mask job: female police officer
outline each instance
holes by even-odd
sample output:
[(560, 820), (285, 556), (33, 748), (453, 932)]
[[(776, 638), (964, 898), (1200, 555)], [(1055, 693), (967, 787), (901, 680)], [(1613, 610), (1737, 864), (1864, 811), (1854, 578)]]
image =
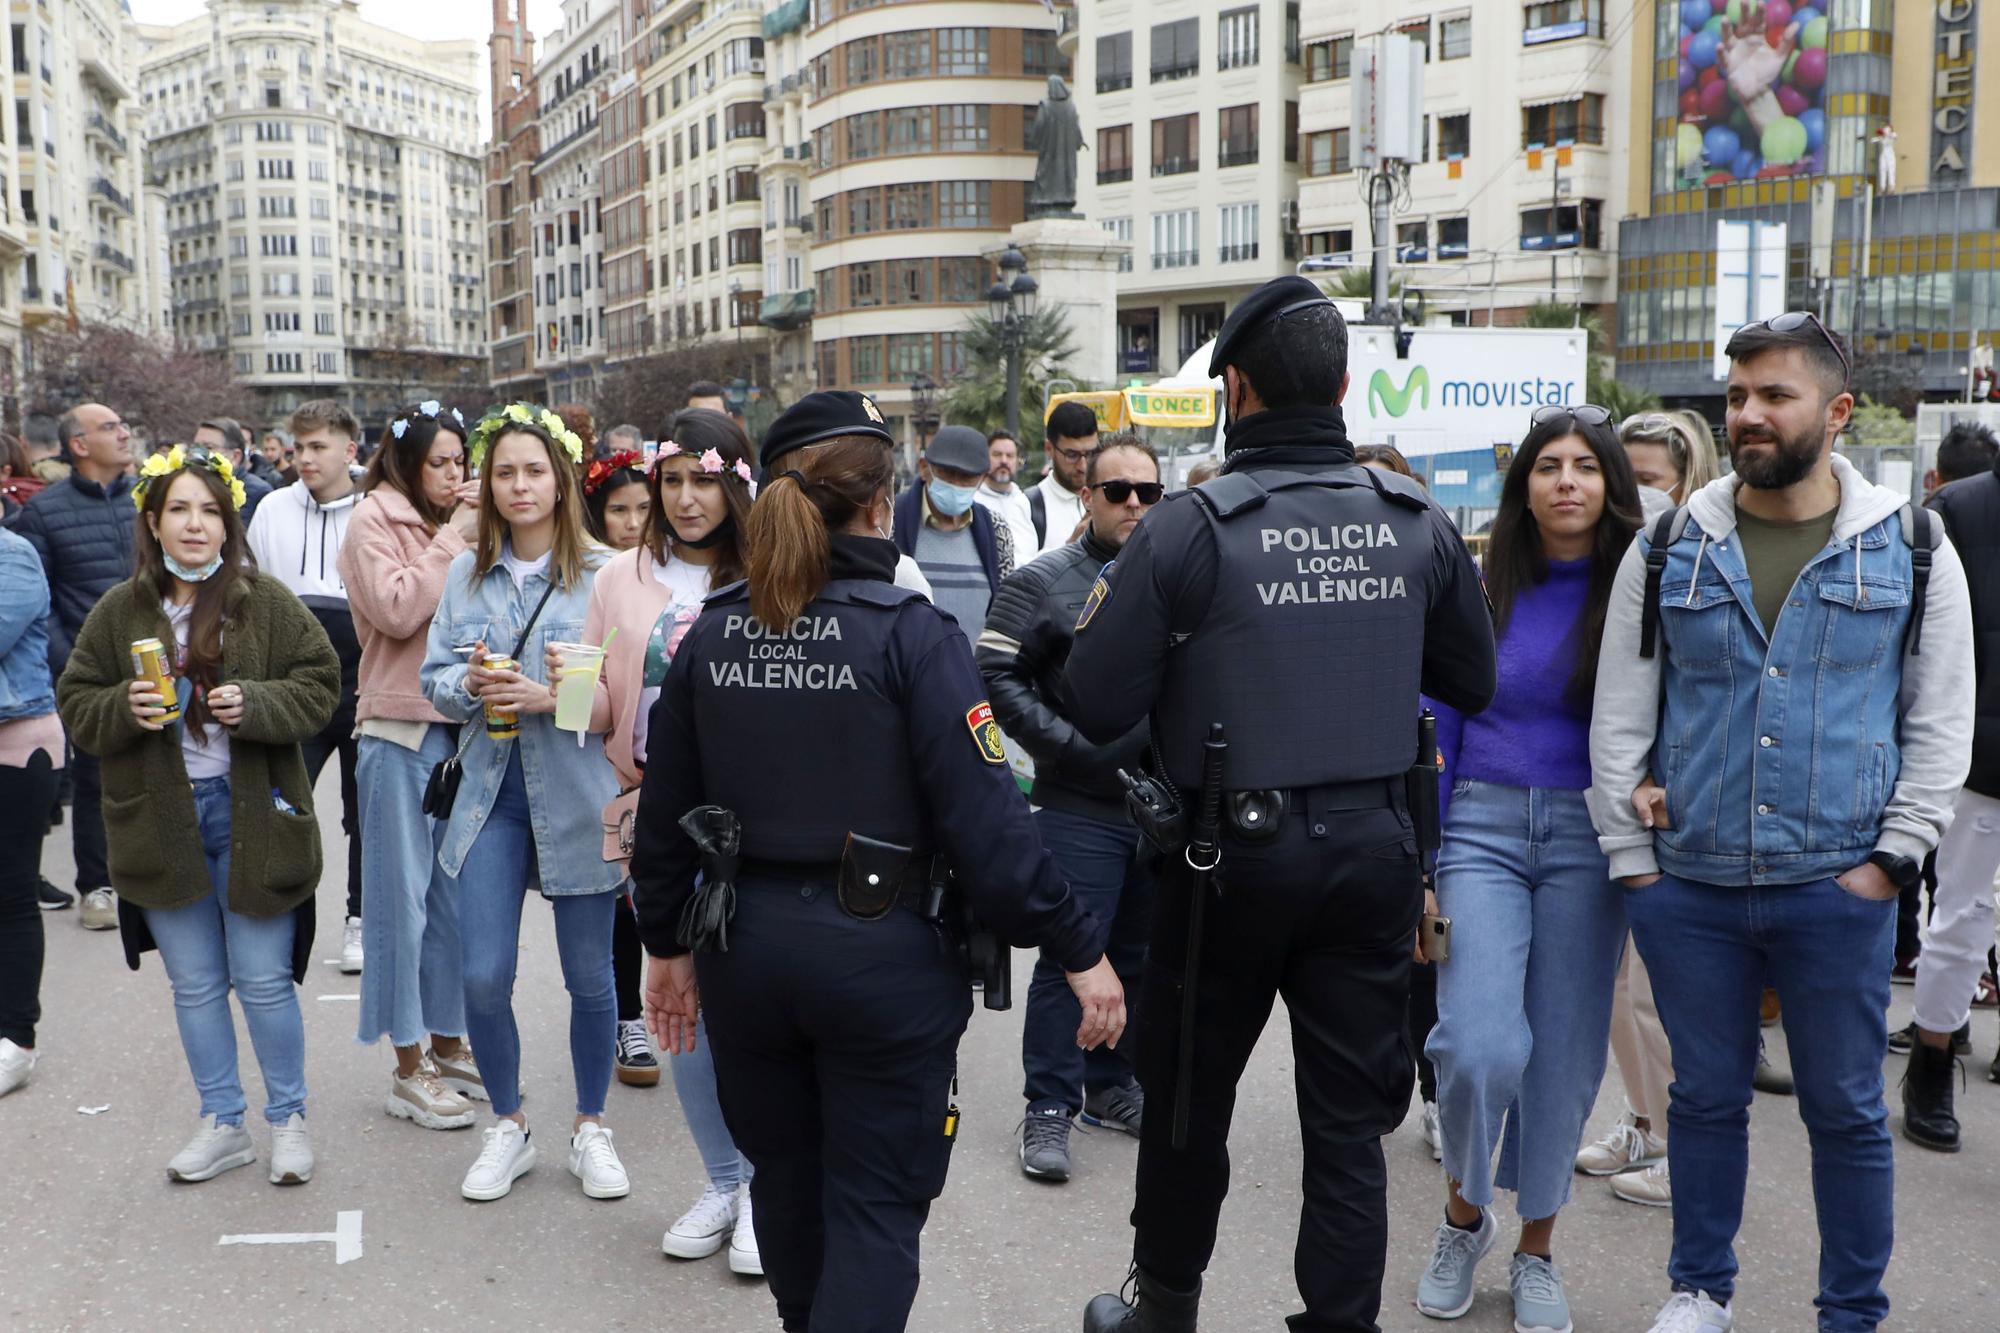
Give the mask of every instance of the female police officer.
[(1122, 989), (1102, 953), (1104, 928), (1078, 907), (1039, 840), (1001, 749), (968, 644), (949, 616), (892, 582), (898, 552), (886, 538), (892, 503), (892, 443), (874, 403), (856, 392), (816, 392), (775, 421), (765, 443), (766, 489), (750, 513), (748, 582), (716, 593), (681, 645), (653, 713), (632, 870), (642, 937), (650, 955), (646, 1007), (663, 1050), (690, 1050), (701, 998), (726, 1121), (752, 1166), (757, 1240), (785, 1330), (875, 1333), (904, 1329), (918, 1284), (918, 1234), (944, 1182), (958, 1114), (951, 1101), (956, 1046), (971, 1011), (967, 972), (927, 896), (933, 853), (948, 859), (981, 922), (1015, 944), (1043, 946), (1064, 968), (1083, 1005), (1080, 1045), (1115, 1044), (1126, 1022)]

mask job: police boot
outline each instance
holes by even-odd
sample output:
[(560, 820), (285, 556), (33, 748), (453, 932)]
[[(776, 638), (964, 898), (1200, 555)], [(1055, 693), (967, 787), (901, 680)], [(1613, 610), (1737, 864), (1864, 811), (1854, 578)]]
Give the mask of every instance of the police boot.
[(1176, 1292), (1166, 1287), (1136, 1265), (1123, 1290), (1133, 1293), (1129, 1302), (1124, 1295), (1100, 1294), (1091, 1301), (1085, 1310), (1084, 1333), (1196, 1333), (1200, 1285), (1190, 1292)]
[(1960, 1126), (1954, 1112), (1953, 1076), (1957, 1068), (1957, 1060), (1949, 1048), (1932, 1047), (1919, 1038), (1911, 1049), (1902, 1086), (1904, 1113), (1903, 1134), (1911, 1141), (1932, 1150), (1954, 1153), (1961, 1149)]

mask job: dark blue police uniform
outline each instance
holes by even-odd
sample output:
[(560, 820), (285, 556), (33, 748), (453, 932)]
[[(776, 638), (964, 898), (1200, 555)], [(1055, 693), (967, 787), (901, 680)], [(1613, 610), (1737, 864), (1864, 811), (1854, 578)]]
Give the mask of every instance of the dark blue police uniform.
[[(1271, 792), (1262, 807), (1280, 814), (1253, 827), (1225, 816), (1196, 984), (1193, 1080), (1186, 1148), (1175, 1152), (1166, 1107), (1173, 1101), (1189, 896), (1179, 857), (1168, 863), (1135, 1024), (1138, 1070), (1151, 1108), (1141, 1138), (1133, 1219), (1140, 1300), (1132, 1311), (1108, 1296), (1093, 1304), (1088, 1328), (1189, 1329), (1228, 1182), (1227, 1140), (1236, 1085), (1279, 994), (1291, 1019), (1304, 1152), (1304, 1202), (1294, 1272), (1308, 1311), (1287, 1321), (1294, 1330), (1375, 1330), (1387, 1237), (1386, 1168), (1378, 1139), (1403, 1119), (1414, 1069), (1404, 1030), (1411, 951), (1421, 910), (1420, 872), (1404, 781), (1416, 757), (1419, 690), (1475, 713), (1491, 700), (1495, 667), (1490, 615), (1477, 573), (1452, 523), (1413, 481), (1356, 466), (1337, 404), (1264, 410), (1231, 423), (1223, 475), (1157, 505), (1103, 575), (1080, 621), (1067, 669), (1072, 718), (1092, 740), (1113, 739), (1149, 715), (1165, 775), (1189, 802), (1201, 783), (1201, 744), (1214, 722), (1226, 727), (1225, 792)], [(1268, 285), (1268, 306), (1315, 304), (1317, 289), (1297, 278)]]
[(831, 582), (783, 633), (753, 619), (744, 584), (717, 592), (680, 646), (652, 716), (633, 872), (642, 940), (655, 956), (682, 955), (675, 924), (696, 880), (697, 849), (674, 821), (695, 805), (718, 804), (739, 816), (744, 860), (726, 951), (696, 954), (697, 975), (727, 1125), (754, 1168), (755, 1222), (762, 1259), (785, 1329), (866, 1333), (904, 1329), (918, 1283), (918, 1234), (945, 1181), (955, 1124), (948, 1119), (957, 1043), (971, 1012), (969, 977), (948, 934), (903, 906), (870, 923), (849, 917), (835, 900), (835, 874), (848, 833), (915, 848), (919, 876), (933, 851), (946, 853), (983, 924), (1014, 943), (1044, 945), (1071, 970), (1087, 970), (1102, 954), (1101, 929), (1077, 905), (1041, 844), (999, 744), (968, 642), (952, 618), (893, 582), (897, 549), (889, 541), (835, 534)]

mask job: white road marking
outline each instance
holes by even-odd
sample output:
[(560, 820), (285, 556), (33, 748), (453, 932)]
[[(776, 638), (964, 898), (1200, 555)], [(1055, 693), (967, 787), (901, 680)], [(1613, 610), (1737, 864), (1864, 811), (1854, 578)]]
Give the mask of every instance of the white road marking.
[(334, 1244), (336, 1265), (344, 1265), (363, 1256), (362, 1225), (362, 1211), (354, 1210), (338, 1212), (335, 1231), (325, 1233), (275, 1233), (222, 1235), (218, 1241), (218, 1245), (256, 1245), (330, 1243)]
[(360, 997), (357, 993), (330, 993), (320, 995), (316, 998), (320, 1002), (358, 1001)]

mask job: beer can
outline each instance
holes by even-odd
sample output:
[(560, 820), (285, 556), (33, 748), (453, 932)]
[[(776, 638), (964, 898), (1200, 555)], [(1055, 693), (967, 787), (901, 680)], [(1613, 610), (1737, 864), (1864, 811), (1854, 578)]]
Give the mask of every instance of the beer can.
[[(516, 710), (487, 703), (482, 709), (488, 737), (495, 740), (511, 739), (518, 735), (518, 719)], [(518, 670), (519, 664), (512, 658), (503, 654), (489, 653), (484, 657), (483, 664), (488, 671)]]
[(171, 658), (163, 642), (157, 638), (143, 638), (132, 643), (130, 651), (134, 677), (150, 681), (162, 699), (165, 711), (157, 720), (163, 724), (171, 724), (181, 719), (182, 711), (178, 699)]

